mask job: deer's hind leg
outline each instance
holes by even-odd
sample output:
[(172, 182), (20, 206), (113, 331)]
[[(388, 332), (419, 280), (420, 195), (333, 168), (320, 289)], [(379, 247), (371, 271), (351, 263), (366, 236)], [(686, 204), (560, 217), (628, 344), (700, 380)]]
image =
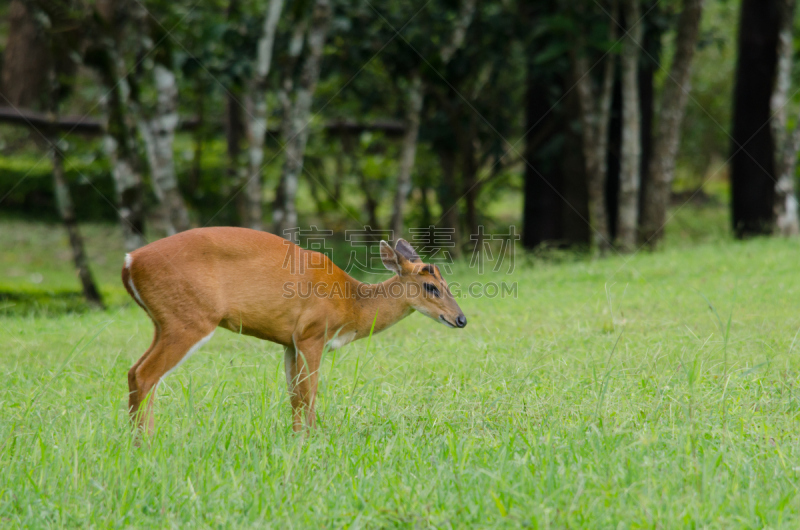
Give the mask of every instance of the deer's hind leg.
[[(215, 326), (176, 327), (165, 327), (157, 328), (156, 335), (150, 348), (131, 369), (128, 376), (130, 391), (129, 405), (132, 420), (138, 428), (146, 428), (148, 433), (152, 433), (154, 424), (153, 409), (153, 402), (155, 395), (155, 389), (160, 380), (209, 340), (214, 334)], [(145, 400), (146, 404), (142, 411), (142, 404)]]

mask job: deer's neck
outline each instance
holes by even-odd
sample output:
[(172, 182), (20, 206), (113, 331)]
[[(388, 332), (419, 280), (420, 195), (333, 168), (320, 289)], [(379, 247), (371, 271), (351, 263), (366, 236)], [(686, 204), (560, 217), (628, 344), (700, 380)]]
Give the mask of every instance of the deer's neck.
[(359, 337), (369, 335), (374, 321), (374, 333), (382, 331), (414, 312), (407, 300), (403, 282), (395, 275), (382, 283), (374, 284), (359, 283), (358, 288), (357, 304), (359, 308), (357, 325)]

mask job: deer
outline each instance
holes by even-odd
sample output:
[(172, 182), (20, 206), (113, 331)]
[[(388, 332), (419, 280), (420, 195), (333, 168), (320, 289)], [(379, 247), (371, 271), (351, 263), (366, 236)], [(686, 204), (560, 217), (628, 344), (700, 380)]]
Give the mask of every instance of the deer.
[(148, 434), (154, 431), (153, 401), (158, 383), (210, 340), (218, 327), (275, 343), (284, 347), (285, 373), (292, 411), (293, 431), (314, 428), (316, 423), (315, 402), (322, 354), (384, 330), (416, 311), (450, 328), (464, 328), (467, 320), (436, 265), (424, 263), (412, 246), (403, 239), (397, 239), (394, 248), (385, 241), (380, 241), (380, 257), (384, 266), (395, 274), (378, 284), (361, 283), (337, 266), (323, 253), (305, 249), (289, 240), (266, 232), (234, 227), (210, 227), (188, 230), (156, 241), (126, 254), (121, 276), (125, 289), (154, 323), (154, 335), (150, 346), (128, 371), (129, 410), (133, 427)]

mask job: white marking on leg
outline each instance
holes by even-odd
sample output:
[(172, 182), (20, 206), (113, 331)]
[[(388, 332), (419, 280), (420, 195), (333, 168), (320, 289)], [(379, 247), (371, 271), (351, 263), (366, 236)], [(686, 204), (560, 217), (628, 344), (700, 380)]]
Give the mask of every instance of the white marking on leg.
[(174, 371), (190, 357), (213, 337), (215, 331), (212, 331), (210, 334), (203, 338), (190, 348), (189, 350), (183, 357), (174, 367), (169, 370), (162, 376), (162, 380), (172, 373)]
[(125, 258), (125, 268), (130, 269), (130, 267), (132, 263), (132, 257), (130, 254), (126, 253)]
[(355, 331), (343, 334), (340, 334), (334, 338), (328, 341), (327, 345), (331, 351), (342, 347), (352, 342), (355, 337), (356, 333)]

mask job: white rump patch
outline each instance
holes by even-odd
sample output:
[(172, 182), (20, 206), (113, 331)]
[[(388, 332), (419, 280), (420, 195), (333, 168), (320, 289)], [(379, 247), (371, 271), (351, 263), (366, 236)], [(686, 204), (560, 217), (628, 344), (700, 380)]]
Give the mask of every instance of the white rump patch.
[(130, 254), (126, 253), (125, 258), (125, 268), (130, 269), (130, 267), (132, 263), (132, 257)]
[(355, 331), (341, 334), (328, 341), (327, 345), (330, 350), (335, 350), (344, 346), (348, 344), (353, 341), (356, 335)]
[(175, 366), (162, 376), (162, 380), (165, 378), (173, 372), (198, 350), (210, 340), (216, 331), (212, 331), (210, 334), (203, 338), (190, 348), (189, 350), (183, 357)]
[(134, 296), (139, 303), (145, 310), (149, 315), (150, 313), (143, 301), (139, 293), (134, 284), (131, 276), (129, 274), (128, 283)]

